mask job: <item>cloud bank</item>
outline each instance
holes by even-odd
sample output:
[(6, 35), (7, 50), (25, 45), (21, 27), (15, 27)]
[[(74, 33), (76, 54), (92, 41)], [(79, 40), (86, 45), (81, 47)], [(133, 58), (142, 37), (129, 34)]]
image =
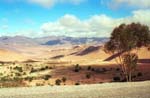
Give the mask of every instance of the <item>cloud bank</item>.
[(122, 23), (126, 23), (139, 22), (146, 25), (150, 26), (150, 10), (137, 10), (132, 12), (132, 16), (122, 18), (118, 18), (116, 19), (108, 16), (104, 14), (99, 15), (95, 15), (91, 17), (90, 18), (85, 20), (81, 20), (75, 16), (73, 15), (68, 15), (70, 14), (65, 15), (56, 21), (54, 22), (50, 22), (44, 23), (41, 27), (41, 31), (46, 35), (62, 35), (78, 37), (82, 36), (87, 37), (95, 37), (97, 36), (102, 37), (106, 37), (110, 36), (110, 34), (114, 28)]

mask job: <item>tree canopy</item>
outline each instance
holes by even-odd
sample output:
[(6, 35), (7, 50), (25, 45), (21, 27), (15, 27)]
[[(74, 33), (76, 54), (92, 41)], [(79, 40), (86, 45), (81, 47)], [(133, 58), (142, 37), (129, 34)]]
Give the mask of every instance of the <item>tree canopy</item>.
[(114, 29), (112, 33), (111, 34), (110, 40), (105, 44), (105, 48), (107, 52), (114, 52), (119, 51), (117, 52), (129, 51), (135, 48), (139, 48), (143, 46), (148, 46), (150, 43), (150, 31), (148, 27), (148, 26), (140, 24), (141, 23), (133, 23), (126, 25), (127, 24), (122, 24)]

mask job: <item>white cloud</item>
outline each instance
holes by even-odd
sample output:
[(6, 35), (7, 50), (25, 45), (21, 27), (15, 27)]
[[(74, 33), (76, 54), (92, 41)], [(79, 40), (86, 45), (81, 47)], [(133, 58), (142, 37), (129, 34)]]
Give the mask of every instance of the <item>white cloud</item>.
[(37, 4), (41, 6), (46, 7), (48, 8), (53, 6), (58, 3), (65, 3), (78, 4), (84, 1), (85, 0), (28, 0), (29, 3)]
[(108, 16), (104, 15), (95, 15), (86, 20), (81, 20), (76, 17), (73, 15), (66, 15), (62, 17), (56, 21), (54, 22), (50, 22), (44, 23), (41, 27), (42, 32), (46, 34), (44, 35), (60, 35), (73, 36), (78, 37), (82, 36), (87, 37), (92, 37), (96, 36), (103, 37), (109, 36), (114, 27), (115, 27), (121, 24), (122, 23), (141, 22), (139, 23), (145, 24), (149, 26), (150, 24), (150, 10), (138, 10), (133, 12), (132, 16), (127, 17), (123, 18), (117, 18), (119, 19), (112, 18)]
[[(124, 6), (126, 4), (130, 6), (142, 8), (150, 8), (150, 0), (112, 0), (113, 3), (115, 7), (123, 4)], [(112, 4), (112, 3), (111, 2), (111, 4)]]

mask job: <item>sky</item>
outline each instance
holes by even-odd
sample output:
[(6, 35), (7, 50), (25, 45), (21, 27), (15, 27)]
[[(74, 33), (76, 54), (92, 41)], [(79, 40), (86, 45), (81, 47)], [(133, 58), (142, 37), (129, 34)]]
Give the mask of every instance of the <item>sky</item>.
[(150, 0), (0, 0), (0, 36), (23, 36), (32, 37), (55, 36), (60, 36), (83, 37), (109, 37), (113, 29), (117, 26), (123, 23), (129, 24), (130, 23), (135, 22), (139, 22), (142, 24), (148, 25), (150, 28)]

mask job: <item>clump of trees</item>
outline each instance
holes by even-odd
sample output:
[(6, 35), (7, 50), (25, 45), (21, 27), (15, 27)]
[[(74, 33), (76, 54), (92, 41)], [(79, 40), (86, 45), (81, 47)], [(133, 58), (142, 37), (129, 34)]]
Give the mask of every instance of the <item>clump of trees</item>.
[[(150, 45), (150, 32), (148, 26), (140, 24), (141, 23), (133, 23), (129, 24), (122, 24), (114, 29), (112, 33), (111, 34), (110, 40), (105, 44), (104, 49), (105, 47), (105, 52), (110, 53), (113, 55), (116, 54), (118, 54), (118, 59), (116, 59), (117, 63), (119, 64), (121, 69), (123, 73), (124, 78), (126, 78), (126, 81), (132, 81), (132, 74), (137, 66), (138, 57), (137, 53), (139, 48), (144, 46), (147, 47)], [(132, 51), (134, 48), (136, 51), (134, 54)]]

